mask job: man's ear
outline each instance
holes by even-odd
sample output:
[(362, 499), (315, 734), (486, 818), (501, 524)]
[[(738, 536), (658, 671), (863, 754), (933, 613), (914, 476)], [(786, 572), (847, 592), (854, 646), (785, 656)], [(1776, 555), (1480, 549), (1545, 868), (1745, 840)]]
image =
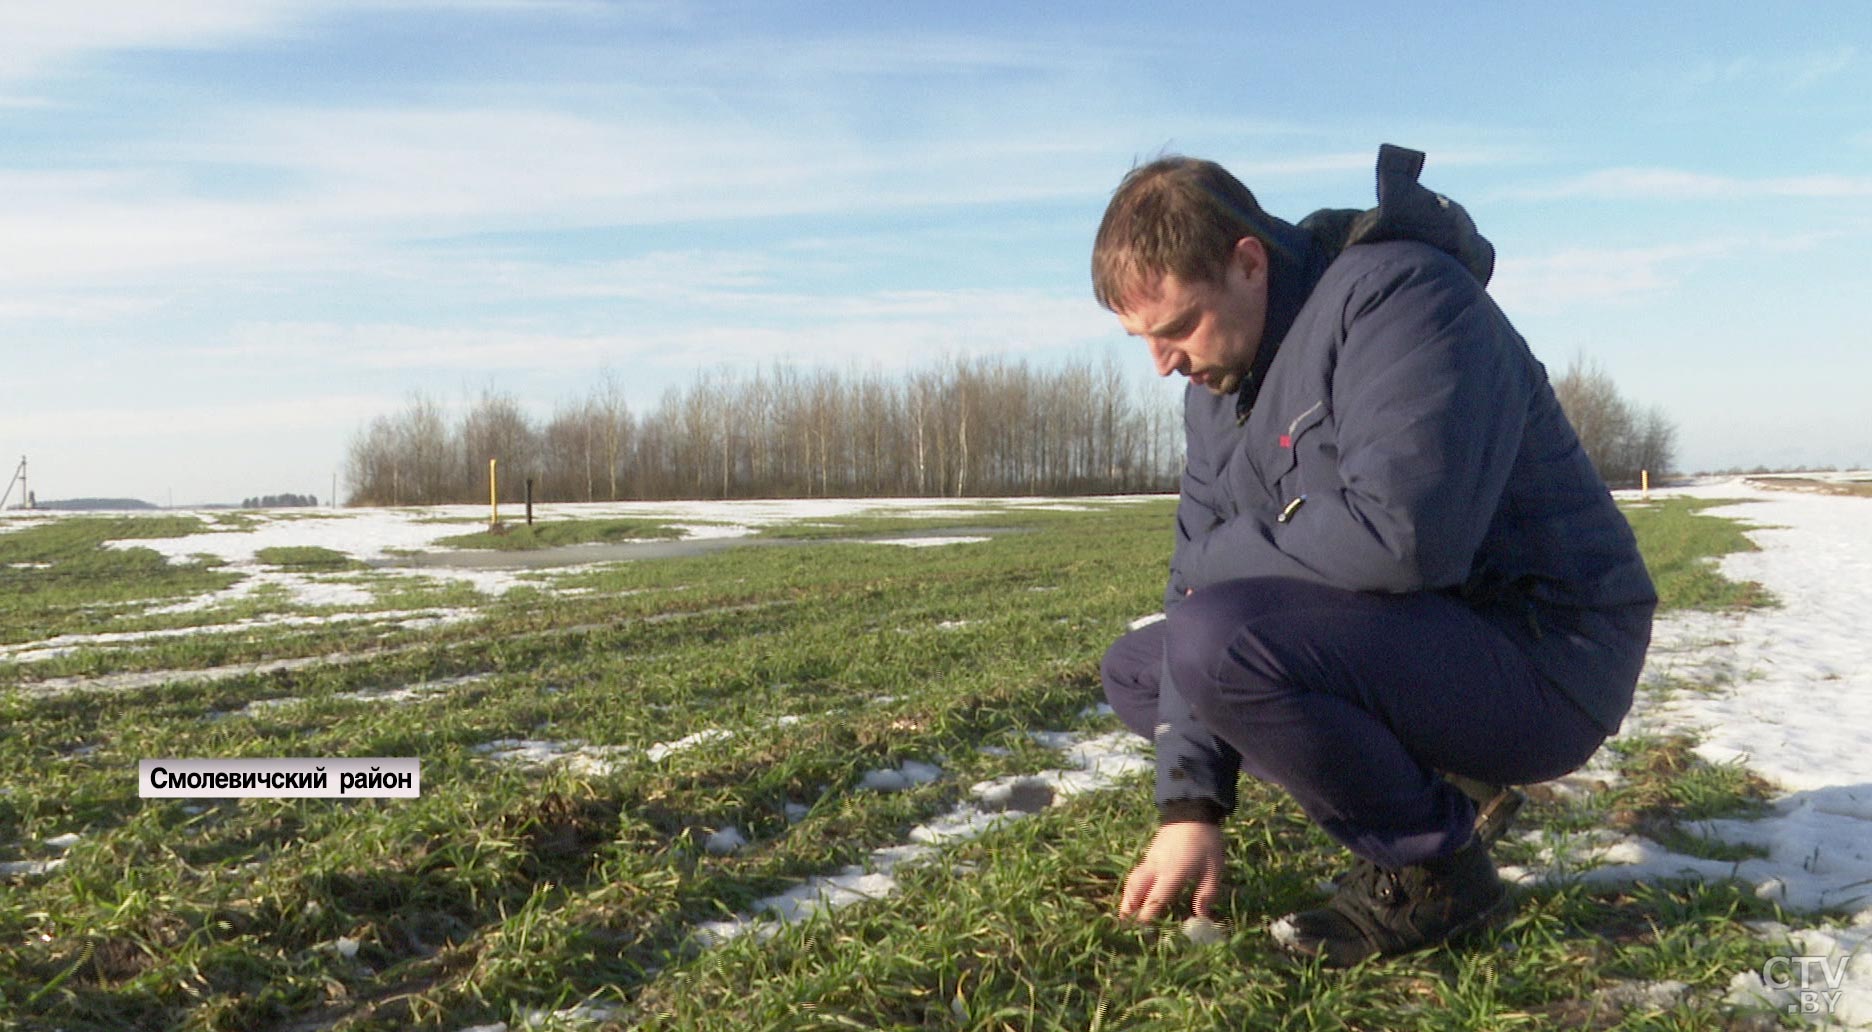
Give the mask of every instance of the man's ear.
[(1246, 235), (1237, 240), (1232, 250), (1231, 260), (1234, 265), (1241, 270), (1250, 283), (1266, 279), (1268, 267), (1268, 256), (1264, 243), (1252, 235)]

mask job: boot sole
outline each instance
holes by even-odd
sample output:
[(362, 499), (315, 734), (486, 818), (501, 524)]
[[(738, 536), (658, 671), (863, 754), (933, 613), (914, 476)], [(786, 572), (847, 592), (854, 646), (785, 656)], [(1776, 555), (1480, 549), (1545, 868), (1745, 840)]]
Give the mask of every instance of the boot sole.
[[(1270, 925), (1270, 931), (1283, 951), (1297, 958), (1308, 960), (1317, 960), (1326, 968), (1343, 969), (1376, 957), (1396, 957), (1461, 945), (1464, 941), (1504, 926), (1509, 923), (1517, 909), (1513, 894), (1505, 889), (1497, 900), (1451, 930), (1443, 939), (1390, 953), (1374, 950), (1349, 962), (1340, 962), (1322, 950), (1304, 948), (1279, 932)], [(1280, 918), (1275, 924), (1285, 923), (1286, 918)]]

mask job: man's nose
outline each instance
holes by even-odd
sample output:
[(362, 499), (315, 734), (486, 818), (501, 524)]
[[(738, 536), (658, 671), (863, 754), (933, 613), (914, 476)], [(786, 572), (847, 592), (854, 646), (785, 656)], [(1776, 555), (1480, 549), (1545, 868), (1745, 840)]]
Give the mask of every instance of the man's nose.
[(1147, 343), (1158, 376), (1167, 376), (1176, 371), (1181, 358), (1175, 349), (1158, 340), (1150, 339)]

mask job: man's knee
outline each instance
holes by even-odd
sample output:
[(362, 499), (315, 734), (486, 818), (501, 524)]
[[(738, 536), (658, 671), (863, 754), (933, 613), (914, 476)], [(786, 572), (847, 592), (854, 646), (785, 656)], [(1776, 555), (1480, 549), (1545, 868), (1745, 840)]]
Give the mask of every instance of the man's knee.
[(1101, 662), (1101, 677), (1107, 686), (1126, 685), (1155, 684), (1162, 659), (1162, 635), (1164, 630), (1161, 621), (1131, 631), (1120, 637), (1107, 649)]
[(1242, 684), (1241, 673), (1259, 673), (1261, 650), (1256, 646), (1251, 625), (1256, 622), (1260, 598), (1254, 581), (1225, 583), (1195, 592), (1170, 615), (1166, 632), (1166, 658), (1178, 691), (1200, 716), (1217, 704), (1225, 669), (1229, 675), (1232, 690), (1238, 693), (1260, 678), (1250, 677), (1250, 684)]
[(1129, 655), (1122, 638), (1108, 647), (1101, 661), (1100, 668), (1100, 675), (1108, 696), (1112, 693), (1114, 686), (1131, 682), (1135, 676), (1134, 663)]
[(1118, 639), (1104, 654), (1100, 669), (1106, 699), (1123, 722), (1134, 731), (1149, 738), (1154, 721), (1163, 656), (1163, 623), (1159, 622), (1130, 632)]

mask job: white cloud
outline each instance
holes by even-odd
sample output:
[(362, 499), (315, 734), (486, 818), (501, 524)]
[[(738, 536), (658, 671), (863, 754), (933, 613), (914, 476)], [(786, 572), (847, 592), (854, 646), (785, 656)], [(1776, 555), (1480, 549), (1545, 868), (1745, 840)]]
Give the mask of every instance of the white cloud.
[(1601, 170), (1571, 179), (1548, 184), (1504, 189), (1496, 196), (1520, 200), (1545, 200), (1579, 198), (1602, 200), (1721, 200), (1730, 201), (1767, 198), (1843, 199), (1872, 197), (1872, 177), (1829, 174), (1750, 178), (1727, 176), (1673, 169), (1628, 167)]
[(123, 281), (154, 271), (166, 275), (199, 266), (251, 269), (255, 264), (302, 258), (332, 249), (296, 223), (289, 208), (261, 204), (179, 200), (161, 203), (96, 199), (47, 210), (0, 210), (0, 277), (11, 285)]
[(178, 189), (171, 178), (144, 171), (93, 171), (51, 172), (0, 171), (0, 285), (0, 296), (24, 289), (42, 295), (76, 287), (94, 291), (154, 280), (198, 283), (206, 268), (247, 275), (271, 266), (331, 258), (346, 251), (342, 242), (307, 224), (301, 213), (284, 203), (203, 199)]
[(302, 0), (165, 0), (153, 3), (146, 0), (62, 0), (56, 3), (11, 3), (0, 5), (0, 81), (24, 81), (54, 72), (91, 53), (115, 50), (213, 46), (275, 34), (318, 5)]
[(96, 53), (130, 50), (213, 49), (300, 32), (313, 21), (356, 9), (506, 12), (535, 16), (544, 13), (627, 15), (636, 20), (669, 20), (669, 5), (650, 2), (625, 3), (608, 0), (155, 0), (60, 0), (54, 3), (18, 2), (0, 4), (0, 82), (23, 81), (58, 72)]
[(1014, 290), (888, 291), (849, 298), (809, 300), (820, 316), (781, 326), (722, 323), (699, 328), (656, 331), (646, 334), (640, 360), (677, 369), (694, 369), (726, 363), (741, 365), (789, 364), (873, 367), (892, 371), (916, 367), (942, 357), (979, 355), (1044, 356), (1078, 352), (1089, 344), (1111, 340), (1117, 331), (1111, 317), (1087, 297)]
[(743, 112), (685, 106), (668, 96), (646, 92), (622, 97), (603, 118), (544, 107), (266, 110), (233, 116), (211, 136), (223, 143), (184, 142), (162, 157), (186, 161), (221, 161), (290, 172), (305, 183), (290, 200), (296, 210), (323, 223), (373, 227), (378, 232), (565, 227), (879, 210), (1058, 197), (1088, 192), (1103, 175), (1094, 165), (1095, 146), (1062, 133), (1036, 139), (1023, 134), (976, 138), (932, 138), (889, 146), (859, 142), (834, 112)]
[(1796, 59), (1792, 66), (1790, 87), (1797, 90), (1807, 88), (1848, 69), (1856, 59), (1856, 47), (1843, 46), (1832, 50), (1809, 55)]
[[(603, 119), (544, 109), (269, 110), (231, 115), (187, 138), (132, 149), (118, 158), (118, 171), (0, 172), (0, 283), (104, 289), (154, 278), (194, 282), (217, 271), (246, 282), (279, 273), (385, 267), (433, 273), (440, 262), (459, 275), (459, 256), (413, 258), (396, 249), (424, 239), (488, 231), (534, 231), (838, 212), (842, 215), (1090, 195), (1110, 187), (1090, 144), (993, 138), (919, 141), (891, 149), (859, 145), (831, 122), (756, 125), (645, 104)], [(278, 178), (272, 193), (231, 201), (200, 196), (172, 169), (240, 167)]]
[(1366, 171), (1374, 168), (1376, 149), (1299, 155), (1278, 159), (1232, 160), (1224, 158), (1217, 160), (1253, 190), (1258, 190), (1258, 183), (1267, 179), (1300, 177), (1323, 174)]
[(760, 291), (773, 281), (777, 268), (776, 252), (746, 249), (731, 251), (659, 251), (619, 260), (573, 264), (494, 260), (477, 268), (471, 264), (460, 267), (459, 273), (485, 282), (489, 289), (499, 289), (534, 298), (622, 299), (655, 302), (662, 306), (730, 305), (744, 299), (757, 302), (770, 296)]
[(1721, 84), (1773, 89), (1789, 92), (1806, 90), (1845, 71), (1853, 65), (1858, 49), (1850, 44), (1802, 53), (1764, 57), (1746, 55), (1721, 62), (1711, 61), (1694, 68), (1689, 77), (1692, 86)]
[(231, 330), (231, 342), (225, 347), (198, 349), (198, 356), (239, 360), (306, 361), (328, 368), (387, 370), (430, 370), (595, 369), (608, 362), (630, 357), (643, 346), (624, 335), (581, 335), (515, 328), (422, 326), (388, 323), (269, 322), (244, 324)]
[(135, 316), (144, 316), (161, 308), (163, 302), (157, 298), (124, 294), (106, 295), (88, 291), (38, 292), (12, 297), (0, 290), (0, 321), (37, 322), (53, 322), (73, 324), (105, 324)]
[(25, 439), (53, 434), (62, 446), (78, 442), (143, 442), (153, 438), (195, 435), (224, 435), (230, 440), (285, 431), (323, 430), (335, 425), (348, 425), (394, 409), (400, 398), (363, 394), (337, 394), (318, 396), (217, 402), (206, 398), (172, 406), (122, 406), (44, 411), (16, 408), (0, 414), (0, 436)]
[(1675, 288), (1685, 271), (1696, 264), (1741, 253), (1750, 245), (1740, 240), (1711, 240), (1701, 242), (1641, 248), (1572, 249), (1537, 258), (1503, 258), (1498, 264), (1489, 291), (1503, 308), (1512, 313), (1563, 311), (1581, 304), (1615, 303)]
[(723, 365), (862, 365), (895, 370), (918, 365), (943, 355), (1059, 353), (1113, 337), (1115, 324), (1090, 298), (1019, 290), (964, 290), (956, 291), (891, 291), (834, 298), (782, 293), (718, 293), (707, 307), (705, 324), (675, 325), (659, 322), (609, 333), (578, 334), (520, 327), (457, 327), (299, 322), (248, 323), (234, 330), (229, 345), (196, 352), (217, 359), (315, 362), (325, 368), (492, 371), (593, 370), (612, 364), (685, 371)]
[(1068, 48), (1051, 39), (1016, 40), (1003, 37), (933, 31), (911, 34), (845, 34), (791, 40), (785, 47), (775, 47), (769, 39), (745, 37), (718, 41), (697, 54), (691, 63), (693, 70), (714, 78), (756, 75), (763, 80), (786, 81), (804, 78), (869, 78), (877, 76), (933, 75), (946, 77), (990, 72), (1041, 73), (1101, 73), (1129, 55), (1080, 40)]
[[(1375, 144), (1368, 148), (1333, 152), (1301, 153), (1279, 159), (1220, 160), (1234, 174), (1258, 192), (1258, 183), (1272, 179), (1309, 179), (1322, 175), (1349, 173), (1373, 173), (1378, 149)], [(1426, 153), (1425, 181), (1433, 184), (1438, 172), (1461, 167), (1478, 167), (1523, 163), (1543, 152), (1530, 147), (1515, 145), (1463, 145), (1444, 148), (1429, 140), (1418, 140), (1405, 133), (1401, 145)], [(1463, 133), (1468, 138), (1475, 133)]]
[[(845, 215), (1103, 197), (1123, 171), (1111, 158), (1129, 151), (1121, 132), (1019, 118), (982, 126), (950, 125), (904, 140), (861, 139), (850, 126), (851, 113), (833, 107), (789, 110), (783, 102), (749, 110), (694, 104), (677, 94), (632, 91), (601, 116), (540, 106), (266, 111), (242, 113), (212, 135), (223, 142), (206, 148), (191, 143), (166, 157), (184, 161), (222, 161), (289, 172), (304, 183), (289, 201), (297, 214), (318, 225), (378, 236), (722, 221), (831, 213)], [(1224, 162), (1250, 184), (1370, 171), (1374, 151), (1358, 149)], [(1435, 156), (1441, 168), (1505, 161), (1501, 151), (1453, 149)]]

